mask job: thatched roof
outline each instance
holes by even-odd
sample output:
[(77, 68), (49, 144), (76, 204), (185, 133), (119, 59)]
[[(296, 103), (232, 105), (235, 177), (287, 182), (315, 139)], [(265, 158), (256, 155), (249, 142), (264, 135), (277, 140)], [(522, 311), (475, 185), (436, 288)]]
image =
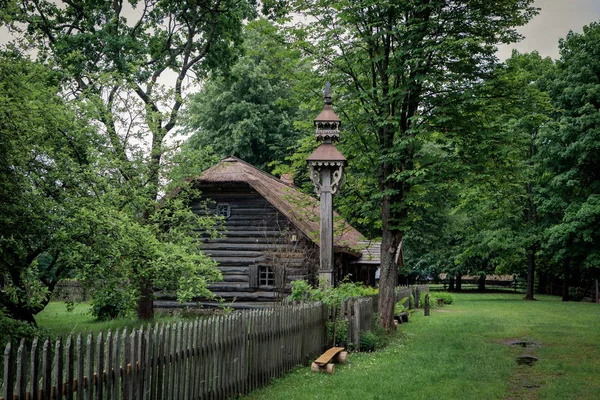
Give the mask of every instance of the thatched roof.
[[(228, 157), (191, 180), (196, 185), (210, 184), (215, 185), (221, 184), (246, 183), (264, 197), (269, 203), (286, 217), (292, 224), (317, 245), (319, 245), (319, 231), (320, 211), (319, 202), (312, 197), (301, 192), (294, 186), (286, 183), (269, 174), (264, 172), (236, 157)], [(360, 233), (334, 212), (334, 251), (349, 254), (360, 257), (365, 246), (365, 239)]]

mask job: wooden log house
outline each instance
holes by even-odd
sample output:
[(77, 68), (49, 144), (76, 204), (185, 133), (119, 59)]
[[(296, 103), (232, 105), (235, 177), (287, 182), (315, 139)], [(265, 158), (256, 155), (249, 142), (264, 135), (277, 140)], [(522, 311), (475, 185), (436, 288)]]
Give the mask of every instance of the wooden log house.
[[(315, 284), (319, 264), (319, 204), (317, 200), (301, 192), (291, 184), (262, 171), (236, 157), (228, 157), (191, 180), (192, 184), (202, 192), (202, 197), (191, 204), (192, 210), (200, 214), (207, 210), (223, 217), (222, 236), (216, 239), (203, 239), (203, 250), (217, 262), (223, 276), (223, 281), (211, 285), (210, 289), (219, 297), (239, 308), (265, 307), (289, 294), (290, 282), (297, 279), (305, 279)], [(375, 271), (379, 265), (379, 244), (366, 241), (362, 235), (336, 214), (334, 231), (335, 275), (336, 282), (345, 277), (371, 285), (375, 283)]]

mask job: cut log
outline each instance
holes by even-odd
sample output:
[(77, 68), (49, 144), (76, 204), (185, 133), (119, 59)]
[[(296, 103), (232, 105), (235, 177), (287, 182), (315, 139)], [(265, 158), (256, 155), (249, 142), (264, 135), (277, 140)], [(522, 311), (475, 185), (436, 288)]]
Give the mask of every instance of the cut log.
[(342, 351), (336, 355), (333, 360), (336, 363), (343, 363), (347, 362), (348, 354), (348, 352), (346, 351)]

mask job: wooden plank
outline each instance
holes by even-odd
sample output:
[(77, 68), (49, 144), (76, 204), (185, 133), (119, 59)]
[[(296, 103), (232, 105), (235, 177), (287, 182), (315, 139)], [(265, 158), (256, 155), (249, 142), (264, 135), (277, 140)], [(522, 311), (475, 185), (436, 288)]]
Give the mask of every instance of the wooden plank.
[(147, 355), (147, 372), (146, 376), (147, 380), (145, 384), (144, 400), (156, 400), (156, 382), (158, 374), (157, 373), (159, 360), (158, 359), (159, 355), (158, 348), (159, 323), (156, 323), (152, 332), (149, 327), (147, 334), (148, 338), (147, 342), (148, 348)]
[(122, 362), (120, 367), (121, 383), (121, 398), (124, 400), (134, 400), (130, 398), (129, 388), (130, 380), (131, 382), (129, 371), (130, 366), (130, 362), (131, 352), (130, 354), (131, 346), (127, 328), (124, 328), (121, 334), (122, 358)]
[(226, 392), (228, 397), (232, 397), (235, 393), (235, 366), (236, 368), (235, 359), (235, 333), (234, 322), (235, 314), (229, 314), (227, 317), (228, 330), (228, 334), (227, 343), (228, 353), (226, 357), (225, 365), (227, 369), (226, 375), (227, 383), (227, 388)]
[(14, 354), (13, 347), (11, 342), (8, 342), (4, 350), (4, 361), (3, 384), (3, 399), (9, 400), (13, 398), (14, 382), (15, 377), (14, 364)]
[(109, 369), (112, 375), (112, 399), (117, 400), (121, 397), (121, 383), (122, 382), (120, 373), (121, 369), (121, 337), (119, 331), (119, 329), (115, 329), (112, 338), (112, 355), (109, 361)]
[(189, 361), (190, 365), (189, 372), (189, 387), (188, 385), (189, 394), (188, 398), (193, 399), (197, 398), (197, 385), (196, 364), (198, 360), (198, 344), (197, 340), (198, 330), (198, 319), (196, 318), (191, 325), (191, 333), (189, 345), (190, 351), (190, 357)]
[(86, 346), (87, 352), (86, 356), (87, 360), (87, 374), (86, 381), (87, 379), (86, 396), (86, 400), (93, 400), (94, 386), (93, 382), (94, 372), (94, 350), (93, 335), (91, 331), (87, 337)]
[(206, 330), (207, 318), (204, 318), (199, 321), (198, 340), (197, 338), (198, 344), (199, 356), (196, 373), (198, 377), (197, 379), (196, 392), (196, 398), (206, 398), (206, 387), (207, 389), (206, 380)]
[(246, 351), (247, 357), (246, 363), (247, 367), (247, 378), (246, 391), (249, 392), (254, 388), (254, 379), (256, 375), (256, 370), (254, 367), (255, 363), (254, 358), (254, 351), (256, 339), (256, 324), (255, 320), (257, 311), (253, 310), (247, 314), (248, 318), (247, 335), (247, 347)]
[(182, 399), (183, 397), (181, 392), (182, 388), (183, 371), (183, 358), (182, 360), (183, 345), (184, 327), (181, 321), (177, 324), (175, 346), (175, 361), (172, 375), (173, 377), (173, 389), (174, 395), (176, 399)]
[[(106, 372), (106, 385), (105, 398), (106, 400), (117, 399), (117, 397), (114, 397), (114, 387), (117, 383), (118, 377), (114, 368), (114, 346), (112, 333), (109, 328), (106, 335), (106, 354), (105, 365), (104, 369)], [(119, 332), (116, 332), (117, 337)]]
[(166, 339), (165, 324), (162, 322), (159, 332), (157, 343), (159, 347), (158, 350), (157, 355), (155, 358), (157, 361), (157, 374), (156, 372), (157, 381), (155, 387), (156, 393), (156, 397), (152, 398), (160, 399), (164, 398), (163, 392), (164, 380), (164, 370), (166, 362), (165, 357), (165, 345)]
[(64, 386), (66, 390), (65, 396), (67, 400), (73, 400), (74, 364), (74, 352), (73, 339), (72, 334), (69, 334), (66, 344), (66, 381)]
[(218, 321), (216, 316), (212, 316), (210, 322), (211, 322), (210, 327), (210, 336), (209, 347), (210, 345), (209, 358), (210, 371), (209, 378), (210, 386), (209, 399), (216, 399), (217, 387), (218, 365), (217, 349), (218, 343)]
[(27, 383), (27, 379), (26, 366), (27, 368), (26, 354), (27, 352), (24, 339), (21, 339), (20, 344), (17, 351), (16, 362), (17, 362), (16, 369), (15, 393), (18, 397), (18, 399), (25, 399), (26, 393)]
[(37, 336), (33, 339), (30, 355), (30, 392), (32, 397), (37, 399), (40, 390), (39, 385), (39, 378), (40, 380), (39, 371), (40, 362), (39, 341)]
[(76, 400), (84, 400), (84, 368), (85, 356), (83, 346), (83, 342), (82, 333), (78, 333), (76, 341), (77, 367), (77, 384), (75, 388), (76, 392)]
[[(96, 360), (96, 371), (95, 375), (96, 377), (95, 381), (96, 385), (95, 394), (97, 400), (102, 400), (104, 392), (104, 381), (103, 377), (104, 361), (104, 340), (103, 333), (100, 331), (97, 337)], [(93, 379), (90, 376), (89, 379)]]
[(50, 357), (51, 349), (51, 343), (49, 339), (45, 339), (42, 351), (42, 386), (41, 390), (43, 399), (50, 398), (51, 394), (51, 370), (52, 366)]
[(222, 325), (223, 319), (222, 315), (217, 315), (215, 319), (215, 362), (216, 367), (214, 379), (215, 385), (215, 398), (218, 399), (224, 398), (222, 396), (223, 383), (222, 379), (223, 377), (223, 362), (222, 358), (223, 354), (223, 323)]
[(55, 343), (54, 362), (54, 392), (53, 396), (57, 399), (62, 399), (63, 375), (63, 351), (62, 338), (59, 334)]
[(171, 325), (167, 324), (165, 328), (164, 345), (164, 367), (162, 399), (166, 400), (170, 400), (170, 387), (171, 359)]
[[(140, 345), (142, 346), (139, 351), (141, 356), (143, 352), (143, 362), (140, 363), (140, 388), (141, 396), (137, 396), (143, 400), (147, 400), (150, 392), (149, 387), (151, 367), (152, 349), (152, 329), (150, 324), (148, 322), (146, 329), (143, 333), (143, 337), (140, 338)], [(139, 333), (142, 335), (142, 332)]]
[(171, 362), (169, 376), (169, 400), (177, 400), (177, 388), (176, 386), (177, 380), (175, 379), (178, 371), (177, 366), (177, 353), (179, 342), (178, 328), (180, 324), (174, 323), (171, 327), (171, 345), (169, 354)]
[(133, 400), (136, 399), (135, 394), (135, 384), (137, 377), (136, 364), (138, 360), (137, 353), (137, 337), (136, 330), (132, 329), (131, 333), (130, 333), (128, 338), (129, 356), (129, 361), (127, 364), (128, 385), (128, 398)]

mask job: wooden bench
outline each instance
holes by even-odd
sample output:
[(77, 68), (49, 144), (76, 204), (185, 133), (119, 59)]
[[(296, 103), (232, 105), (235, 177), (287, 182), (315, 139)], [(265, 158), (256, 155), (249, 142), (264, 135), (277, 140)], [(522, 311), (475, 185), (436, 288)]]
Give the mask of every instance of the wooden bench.
[(398, 320), (398, 324), (402, 324), (403, 323), (408, 322), (408, 312), (401, 312), (394, 316), (394, 318), (397, 322)]
[(335, 370), (335, 363), (343, 363), (347, 361), (347, 353), (343, 347), (332, 347), (324, 353), (312, 363), (311, 370), (314, 372), (324, 372), (330, 374), (334, 374)]

